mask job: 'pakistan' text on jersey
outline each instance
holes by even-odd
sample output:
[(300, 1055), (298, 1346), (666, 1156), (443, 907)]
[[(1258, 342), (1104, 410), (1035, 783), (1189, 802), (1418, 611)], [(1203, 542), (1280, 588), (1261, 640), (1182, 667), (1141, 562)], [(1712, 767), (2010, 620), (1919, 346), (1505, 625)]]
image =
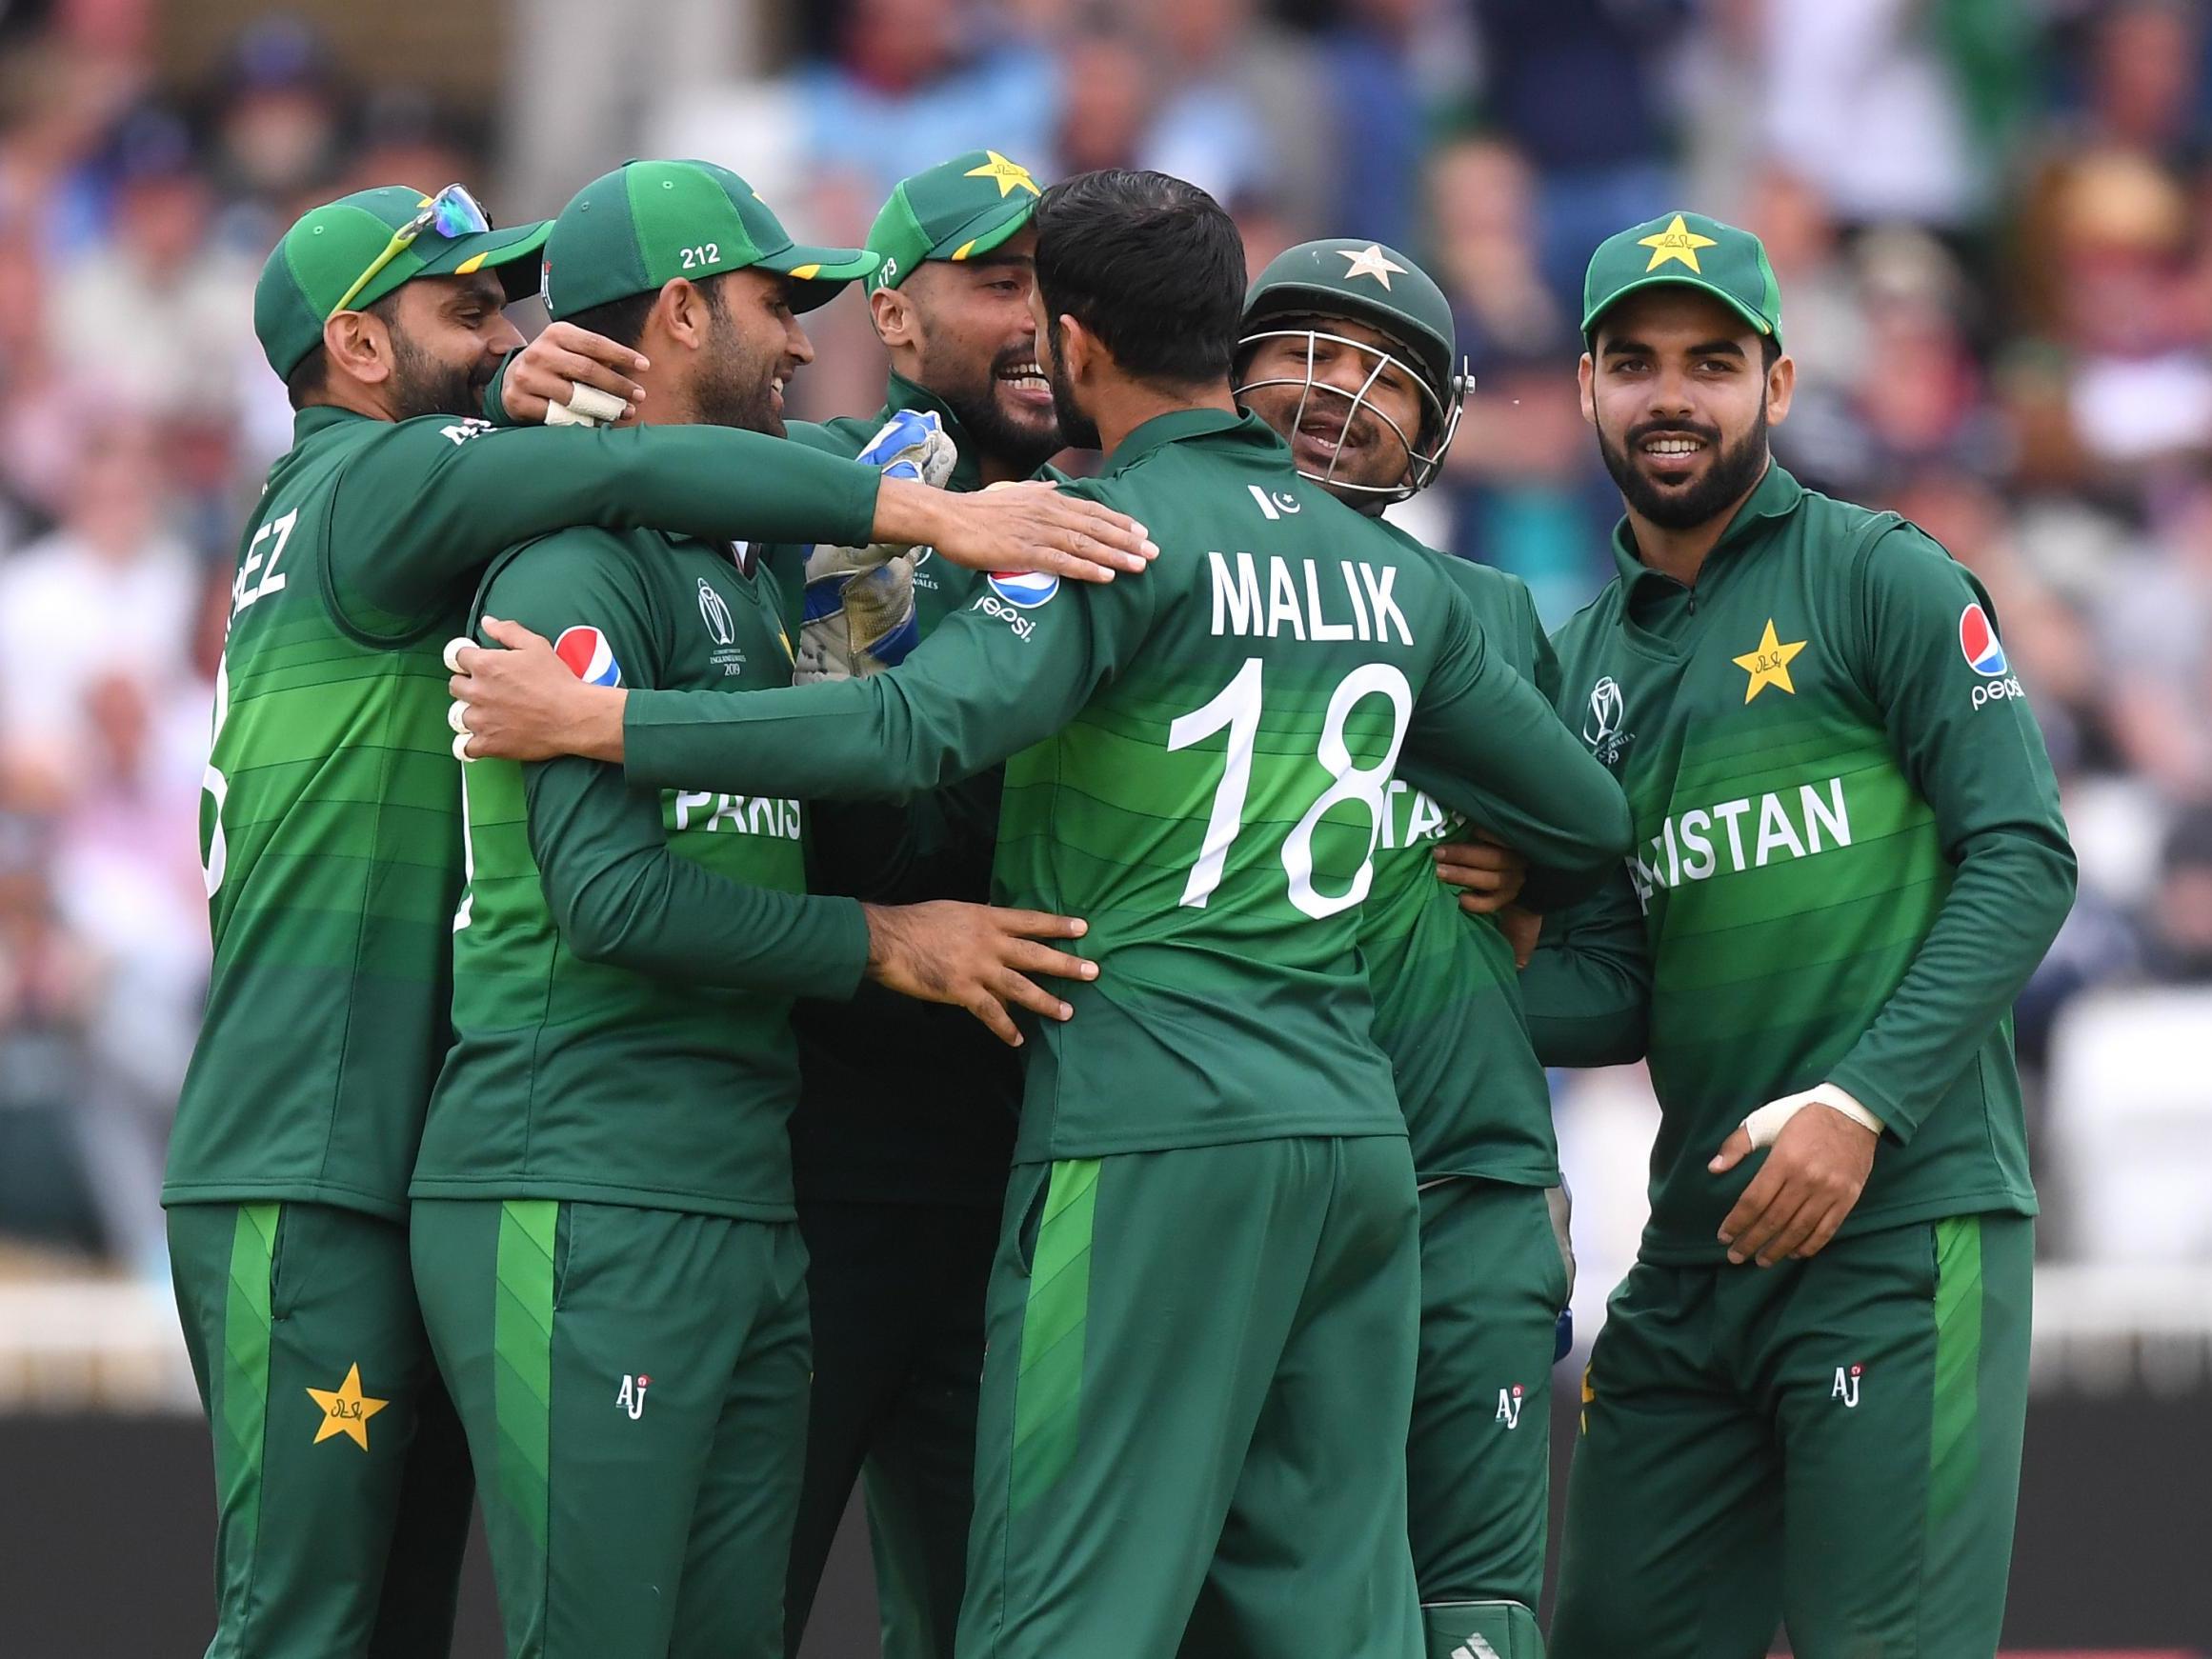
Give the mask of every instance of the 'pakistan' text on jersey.
[(1565, 718), (1626, 789), (1637, 825), (1628, 873), (1644, 916), (1652, 973), (1648, 1058), (1663, 1118), (1655, 1149), (1646, 1260), (1703, 1262), (1719, 1255), (1718, 1225), (1762, 1159), (1717, 1178), (1704, 1166), (1744, 1114), (1766, 1101), (1830, 1080), (1858, 1097), (1888, 1126), (1847, 1232), (1981, 1210), (2034, 1211), (2020, 1090), (2011, 1051), (2009, 1008), (2071, 904), (2074, 866), (2043, 743), (1996, 633), (1986, 595), (1972, 575), (1911, 525), (1808, 491), (1773, 467), (1713, 550), (1692, 590), (1642, 566), (1617, 531), (1618, 580), (1558, 634)]
[[(1550, 1188), (1560, 1180), (1549, 1089), (1526, 1032), (1513, 949), (1492, 920), (1466, 915), (1432, 863), (1433, 848), (1464, 830), (1432, 798), (1399, 779), (1390, 785), (1387, 820), (1375, 854), (1375, 883), (1363, 908), (1359, 937), (1375, 1004), (1375, 1038), (1389, 1057), (1419, 1179), (1459, 1175)], [(1525, 584), (1504, 572), (1428, 550), (1404, 538), (1465, 594), (1483, 629), (1490, 650), (1550, 701), (1557, 697), (1557, 664)]]
[(867, 534), (878, 482), (871, 470), (755, 434), (707, 429), (489, 429), (483, 422), (432, 415), (396, 424), (322, 406), (297, 415), (293, 448), (274, 465), (240, 548), (200, 823), (214, 949), (206, 1019), (181, 1092), (163, 1201), (312, 1200), (401, 1220), (425, 1107), (449, 1041), (450, 927), (462, 878), (458, 769), (452, 755), (442, 644), (459, 628), (474, 579), (504, 547), (564, 525), (657, 522), (696, 531)]
[(1387, 1066), (1375, 1047), (1357, 931), (1394, 770), (1530, 854), (1538, 890), (1586, 891), (1627, 839), (1619, 791), (1528, 686), (1489, 652), (1467, 600), (1420, 554), (1297, 477), (1272, 430), (1225, 411), (1194, 409), (1156, 417), (1121, 442), (1100, 478), (1073, 488), (1147, 523), (1163, 552), (1149, 572), (1095, 588), (1004, 574), (892, 672), (715, 707), (699, 695), (633, 694), (625, 719), (626, 765), (633, 778), (712, 777), (809, 794), (911, 791), (1009, 759), (995, 878), (1002, 900), (1084, 918), (1100, 979), (1060, 987), (1076, 1014), (1032, 1042), (1017, 1159), (1056, 1159), (1278, 1137), (1404, 1133)]
[[(866, 958), (866, 929), (855, 901), (806, 898), (801, 802), (779, 795), (631, 788), (615, 767), (571, 757), (532, 766), (483, 760), (466, 769), (469, 887), (452, 922), (454, 1043), (432, 1098), (412, 1189), (414, 1197), (572, 1199), (777, 1221), (794, 1214), (785, 1127), (797, 1089), (796, 1051), (787, 1022), (794, 994), (850, 996)], [(695, 689), (719, 698), (789, 684), (792, 663), (773, 576), (728, 548), (653, 533), (570, 530), (514, 551), (489, 572), (476, 609), (540, 630), (577, 675), (595, 684)]]

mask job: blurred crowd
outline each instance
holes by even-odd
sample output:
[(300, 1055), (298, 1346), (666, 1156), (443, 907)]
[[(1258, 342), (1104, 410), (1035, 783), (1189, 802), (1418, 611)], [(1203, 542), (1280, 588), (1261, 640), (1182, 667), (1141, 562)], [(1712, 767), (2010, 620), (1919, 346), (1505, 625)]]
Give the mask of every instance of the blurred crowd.
[[(1477, 387), (1443, 481), (1405, 511), (1425, 540), (1526, 577), (1556, 624), (1606, 580), (1616, 501), (1575, 403), (1581, 263), (1603, 234), (1670, 207), (1694, 207), (1760, 232), (1779, 274), (1800, 395), (1776, 449), (1807, 485), (1906, 513), (1982, 575), (2063, 777), (2085, 877), (2078, 911), (2020, 1012), (2023, 1054), (2040, 1065), (2058, 1011), (2087, 989), (2141, 983), (2212, 985), (2212, 13), (2188, 0), (846, 0), (787, 9), (783, 60), (705, 94), (734, 115), (778, 110), (778, 160), (726, 153), (805, 235), (856, 240), (896, 177), (966, 147), (995, 147), (1048, 177), (1112, 164), (1160, 167), (1214, 190), (1244, 227), (1253, 267), (1301, 237), (1357, 233), (1420, 256), (1451, 294)], [(70, 22), (102, 8), (55, 6), (40, 26), (0, 24), (0, 1227), (151, 1265), (160, 1253), (151, 1200), (168, 1112), (194, 1032), (208, 947), (196, 846), (207, 719), (238, 527), (291, 417), (251, 335), (251, 284), (273, 237), (308, 204), (374, 183), (499, 185), (527, 171), (475, 114), (438, 106), (382, 63), (344, 62), (309, 19), (264, 16), (186, 85)], [(857, 306), (810, 316), (823, 354), (795, 390), (796, 413), (873, 408), (881, 379)], [(654, 135), (636, 117), (605, 132), (604, 166)]]

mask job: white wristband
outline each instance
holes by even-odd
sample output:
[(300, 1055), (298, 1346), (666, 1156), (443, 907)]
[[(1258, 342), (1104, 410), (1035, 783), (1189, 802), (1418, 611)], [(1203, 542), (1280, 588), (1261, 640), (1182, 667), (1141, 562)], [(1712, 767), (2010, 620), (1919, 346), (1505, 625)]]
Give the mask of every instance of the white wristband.
[(1764, 1104), (1746, 1116), (1740, 1126), (1747, 1131), (1754, 1150), (1771, 1146), (1790, 1120), (1805, 1107), (1818, 1104), (1829, 1108), (1878, 1135), (1883, 1131), (1884, 1122), (1846, 1091), (1825, 1081), (1809, 1090)]

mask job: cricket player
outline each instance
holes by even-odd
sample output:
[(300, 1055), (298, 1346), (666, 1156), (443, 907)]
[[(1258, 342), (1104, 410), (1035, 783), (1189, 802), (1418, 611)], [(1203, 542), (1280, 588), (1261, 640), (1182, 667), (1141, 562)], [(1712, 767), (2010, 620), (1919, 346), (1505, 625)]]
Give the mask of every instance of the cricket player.
[[(511, 1653), (586, 1656), (689, 1654), (774, 1659), (782, 1650), (782, 1590), (806, 1433), (809, 1325), (786, 1134), (798, 1071), (788, 1018), (794, 993), (846, 998), (865, 972), (884, 983), (1008, 976), (1003, 996), (1050, 1014), (1059, 1007), (1017, 970), (1093, 971), (1088, 964), (1011, 936), (1074, 936), (1075, 924), (948, 903), (895, 911), (805, 892), (803, 804), (777, 796), (632, 789), (613, 766), (567, 758), (529, 769), (494, 762), (466, 777), (470, 880), (454, 923), (454, 1045), (432, 1095), (412, 1188), (415, 1276), (431, 1340), (486, 1480), (488, 1529)], [(636, 161), (588, 184), (555, 220), (545, 245), (551, 314), (639, 350), (655, 420), (781, 433), (782, 387), (814, 353), (794, 316), (875, 267), (861, 250), (808, 250), (809, 279), (779, 270), (789, 237), (745, 180), (700, 161)], [(792, 656), (774, 580), (749, 548), (655, 530), (573, 528), (525, 545), (493, 565), (473, 609), (545, 630), (583, 679), (731, 695), (791, 682)], [(687, 253), (715, 249), (714, 273), (682, 277)]]
[[(850, 1004), (802, 1001), (795, 1010), (802, 1089), (791, 1137), (814, 1342), (807, 1457), (786, 1601), (786, 1650), (795, 1656), (828, 1554), (857, 1477), (863, 1479), (887, 1659), (951, 1659), (964, 1576), (986, 1294), (1021, 1095), (1018, 1055), (966, 1014), (862, 987)], [(1040, 190), (1025, 167), (980, 150), (914, 174), (893, 190), (867, 240), (882, 263), (866, 279), (873, 320), (891, 358), (887, 396), (875, 416), (792, 429), (796, 441), (855, 456), (903, 411), (933, 413), (957, 452), (946, 488), (961, 491), (1029, 477), (1062, 446), (1049, 389), (1036, 361), (1032, 216)], [(893, 824), (915, 856), (894, 884), (861, 897), (987, 899), (1000, 798), (995, 769), (922, 802), (923, 829)], [(853, 891), (855, 870), (882, 869), (883, 811), (834, 803), (809, 812), (814, 890)], [(923, 553), (911, 572), (915, 635), (926, 639), (945, 615), (972, 603), (984, 578)], [(768, 549), (795, 638), (830, 619), (798, 614), (809, 549)], [(896, 1055), (899, 1087), (884, 1087), (885, 1055)]]
[(1050, 188), (1036, 209), (1039, 346), (1065, 435), (1106, 452), (1105, 473), (1075, 492), (1142, 512), (1163, 551), (1150, 577), (1081, 593), (1048, 579), (1000, 578), (890, 672), (740, 699), (579, 686), (533, 640), (461, 657), (472, 748), (621, 757), (633, 783), (678, 773), (715, 785), (811, 793), (906, 791), (1009, 760), (995, 879), (1001, 896), (1083, 915), (1098, 980), (1068, 989), (1075, 1015), (1035, 1043), (989, 1306), (974, 1524), (959, 1653), (1068, 1659), (1173, 1652), (1196, 1609), (1242, 1650), (1416, 1659), (1422, 1648), (1405, 1525), (1404, 1452), (1418, 1328), (1418, 1219), (1413, 1167), (1387, 1062), (1374, 1046), (1357, 923), (1401, 750), (1438, 799), (1528, 853), (1534, 903), (1586, 891), (1627, 844), (1625, 804), (1536, 692), (1489, 653), (1471, 607), (1430, 562), (1297, 475), (1278, 437), (1235, 409), (1229, 387), (1245, 284), (1238, 232), (1211, 196), (1160, 173), (1102, 171)]
[[(398, 186), (356, 193), (306, 213), (272, 251), (255, 290), (256, 332), (298, 411), (293, 449), (274, 465), (241, 545), (216, 697), (201, 832), (215, 951), (208, 1011), (178, 1105), (164, 1193), (180, 1315), (212, 1431), (219, 1512), (215, 1655), (418, 1655), (446, 1648), (471, 1490), (462, 1441), (422, 1334), (406, 1252), (406, 1188), (431, 1088), (448, 1042), (451, 927), (464, 865), (440, 652), (484, 564), (515, 539), (575, 524), (661, 524), (708, 536), (900, 536), (996, 565), (1049, 541), (1126, 552), (1127, 526), (1039, 516), (1050, 493), (1008, 491), (974, 504), (753, 433), (711, 430), (489, 431), (466, 414), (500, 366), (509, 412), (531, 419), (593, 389), (618, 414), (635, 392), (636, 353), (563, 327), (524, 351), (503, 307), (536, 284), (544, 225), (498, 230), (459, 186), (430, 195)], [(1013, 499), (1013, 518), (976, 510)]]
[(1619, 578), (1557, 634), (1565, 717), (1625, 788), (1637, 823), (1629, 874), (1594, 925), (1602, 942), (1642, 927), (1642, 965), (1605, 946), (1579, 966), (1540, 949), (1523, 988), (1544, 1045), (1567, 1060), (1643, 1035), (1662, 1120), (1652, 1156), (1651, 1222), (1593, 1350), (1567, 1509), (1554, 1659), (1755, 1659), (1783, 1623), (1799, 1659), (1988, 1659), (2001, 1626), (2025, 1411), (2033, 1195), (2008, 1010), (2069, 909), (2076, 871), (2043, 744), (1979, 581), (1912, 524), (1807, 491), (1769, 457), (1768, 428), (1787, 415), (1794, 383), (1774, 273), (1755, 236), (1695, 213), (1668, 212), (1607, 239), (1587, 268), (1580, 396), (1626, 510), (1613, 540)]
[[(1564, 1199), (1547, 1087), (1521, 1017), (1515, 949), (1494, 918), (1466, 916), (1437, 876), (1432, 848), (1456, 832), (1454, 823), (1426, 793), (1394, 780), (1358, 935), (1376, 1005), (1375, 1036), (1390, 1059), (1420, 1188), (1420, 1342), (1408, 1446), (1409, 1530), (1430, 1659), (1488, 1651), (1501, 1659), (1541, 1659), (1535, 1610), (1542, 1589), (1549, 1504), (1549, 1374), (1571, 1284)], [(1434, 479), (1458, 426), (1463, 390), (1448, 300), (1414, 259), (1373, 242), (1335, 238), (1294, 246), (1259, 273), (1246, 301), (1237, 398), (1285, 439), (1299, 471), (1372, 519)], [(1480, 620), (1492, 650), (1549, 699), (1557, 699), (1557, 664), (1525, 585), (1507, 573), (1420, 549), (1432, 566), (1460, 590)], [(1460, 864), (1499, 865), (1498, 849), (1479, 844), (1459, 849)]]

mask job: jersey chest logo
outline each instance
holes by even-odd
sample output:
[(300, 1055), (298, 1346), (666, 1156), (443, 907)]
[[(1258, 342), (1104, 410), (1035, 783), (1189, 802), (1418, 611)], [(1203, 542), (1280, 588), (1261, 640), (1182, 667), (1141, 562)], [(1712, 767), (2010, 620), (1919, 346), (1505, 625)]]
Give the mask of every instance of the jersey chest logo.
[(1633, 734), (1625, 730), (1625, 694), (1616, 678), (1606, 675), (1598, 680), (1591, 690), (1581, 729), (1582, 737), (1599, 762), (1610, 769), (1617, 768), (1627, 747), (1633, 740)]
[(1759, 644), (1750, 651), (1731, 658), (1735, 665), (1744, 670), (1749, 676), (1743, 701), (1747, 705), (1771, 686), (1785, 694), (1795, 695), (1796, 690), (1791, 677), (1790, 665), (1806, 647), (1807, 640), (1780, 641), (1774, 619), (1768, 618)]

